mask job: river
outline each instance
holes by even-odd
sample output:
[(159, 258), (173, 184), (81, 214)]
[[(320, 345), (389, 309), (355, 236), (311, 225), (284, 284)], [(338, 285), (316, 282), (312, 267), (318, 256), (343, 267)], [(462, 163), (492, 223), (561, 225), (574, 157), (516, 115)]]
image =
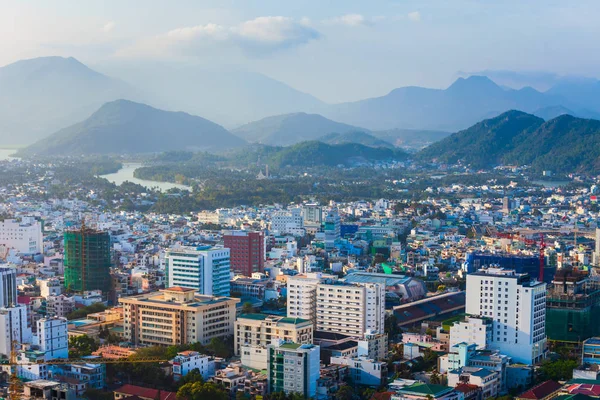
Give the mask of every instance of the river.
[(192, 191), (189, 186), (179, 184), (140, 179), (134, 177), (134, 171), (143, 165), (139, 163), (124, 163), (122, 168), (115, 173), (100, 175), (104, 178), (115, 184), (119, 185), (126, 181), (138, 184), (150, 189), (151, 188), (157, 188), (161, 191), (166, 191), (173, 188)]

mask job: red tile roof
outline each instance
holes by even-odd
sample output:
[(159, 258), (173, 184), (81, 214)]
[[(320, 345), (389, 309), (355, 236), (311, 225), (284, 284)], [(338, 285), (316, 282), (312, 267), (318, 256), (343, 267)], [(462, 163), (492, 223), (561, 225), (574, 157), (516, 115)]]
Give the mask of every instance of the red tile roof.
[(471, 384), (462, 383), (457, 385), (456, 384), (455, 390), (459, 391), (465, 394), (471, 393), (471, 392), (479, 390), (479, 386)]
[(158, 394), (160, 393), (160, 400), (175, 400), (177, 394), (173, 392), (164, 391), (160, 391), (156, 389), (148, 388), (127, 384), (114, 391), (115, 393), (132, 396), (137, 396), (144, 399), (154, 400), (158, 398)]
[(562, 386), (558, 383), (554, 381), (547, 381), (542, 383), (523, 393), (516, 398), (520, 399), (524, 399), (537, 400), (545, 398), (558, 391)]
[(371, 400), (390, 400), (393, 394), (395, 394), (395, 392), (375, 392), (370, 399)]
[(590, 396), (595, 397), (600, 397), (600, 385), (592, 384), (572, 384), (567, 387), (568, 394), (581, 394)]

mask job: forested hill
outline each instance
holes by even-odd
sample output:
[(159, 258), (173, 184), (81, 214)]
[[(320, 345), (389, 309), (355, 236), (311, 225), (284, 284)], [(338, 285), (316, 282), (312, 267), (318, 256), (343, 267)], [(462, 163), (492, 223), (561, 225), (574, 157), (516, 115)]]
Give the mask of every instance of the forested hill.
[(431, 145), (417, 154), (417, 158), (426, 161), (453, 163), (461, 162), (474, 168), (487, 168), (503, 164), (530, 165), (535, 170), (551, 170), (557, 172), (577, 172), (596, 173), (600, 172), (600, 121), (596, 120), (577, 118), (570, 115), (562, 115), (548, 121), (520, 111), (509, 111), (497, 117), (482, 121), (465, 130), (453, 134), (445, 139)]
[(123, 154), (149, 153), (178, 150), (214, 151), (244, 146), (247, 142), (232, 134), (221, 126), (206, 119), (181, 112), (173, 112), (156, 109), (147, 105), (126, 100), (117, 100), (105, 104), (88, 118), (82, 122), (63, 129), (22, 150), (21, 154), (32, 155)]

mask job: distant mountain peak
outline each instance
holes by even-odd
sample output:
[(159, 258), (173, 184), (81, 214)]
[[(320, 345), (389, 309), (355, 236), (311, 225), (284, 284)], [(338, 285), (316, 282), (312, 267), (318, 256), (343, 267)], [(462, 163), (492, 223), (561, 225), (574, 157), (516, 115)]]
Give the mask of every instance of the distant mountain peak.
[(481, 91), (494, 90), (504, 90), (490, 79), (488, 77), (479, 75), (474, 75), (466, 78), (459, 78), (451, 85), (445, 90), (450, 91), (466, 91), (477, 90)]
[(232, 134), (221, 126), (203, 118), (185, 113), (160, 110), (147, 105), (123, 99), (107, 102), (84, 121), (58, 131), (46, 138), (22, 150), (22, 154), (58, 155), (75, 154), (128, 154), (183, 150), (196, 151), (222, 150), (244, 146), (246, 142)]

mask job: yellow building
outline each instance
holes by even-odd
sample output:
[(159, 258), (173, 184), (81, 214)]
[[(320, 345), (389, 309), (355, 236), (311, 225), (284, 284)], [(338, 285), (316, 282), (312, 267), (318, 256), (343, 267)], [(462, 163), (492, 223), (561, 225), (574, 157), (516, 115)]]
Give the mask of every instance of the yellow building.
[(236, 305), (240, 300), (235, 298), (206, 296), (196, 294), (194, 289), (172, 287), (157, 292), (118, 299), (124, 309), (124, 333), (125, 339), (137, 345), (141, 344), (150, 345), (175, 345), (199, 342), (203, 344), (208, 344), (212, 338), (223, 338), (233, 334), (236, 314)]
[(313, 326), (310, 320), (298, 318), (292, 318), (262, 314), (244, 314), (239, 317), (235, 323), (235, 354), (239, 356), (242, 345), (262, 346), (266, 346), (270, 344), (273, 339), (281, 339), (287, 342), (292, 342), (300, 344), (311, 344), (313, 337)]

